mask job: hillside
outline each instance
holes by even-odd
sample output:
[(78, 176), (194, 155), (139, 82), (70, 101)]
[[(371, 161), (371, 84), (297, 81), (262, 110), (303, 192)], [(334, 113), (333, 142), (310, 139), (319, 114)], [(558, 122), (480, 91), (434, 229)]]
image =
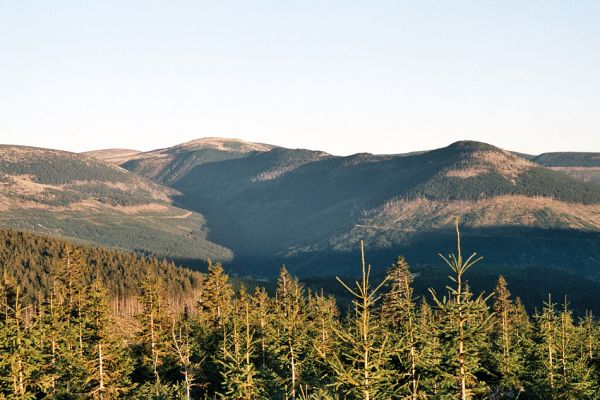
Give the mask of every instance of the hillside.
[(554, 152), (552, 153), (544, 153), (532, 159), (537, 163), (549, 167), (600, 167), (600, 153), (588, 152)]
[(228, 260), (233, 256), (228, 249), (206, 240), (205, 220), (201, 215), (173, 206), (170, 199), (176, 192), (133, 174), (119, 167), (88, 156), (53, 150), (14, 146), (0, 146), (0, 225), (71, 238), (123, 249), (134, 250), (164, 256), (199, 260), (209, 258)]
[(538, 156), (533, 159), (537, 163), (557, 171), (563, 172), (575, 178), (588, 182), (600, 184), (600, 153), (580, 152), (558, 152), (554, 153), (545, 153)]
[[(459, 142), (444, 148), (412, 155), (386, 155), (358, 154), (347, 157), (336, 157), (306, 150), (275, 149), (251, 154), (246, 157), (198, 165), (172, 185), (182, 194), (177, 200), (183, 207), (195, 210), (206, 216), (211, 230), (210, 238), (234, 250), (238, 257), (235, 265), (243, 272), (246, 264), (271, 265), (260, 268), (263, 273), (273, 269), (278, 261), (287, 263), (294, 272), (306, 275), (340, 273), (345, 267), (336, 260), (325, 266), (317, 260), (332, 260), (355, 249), (360, 238), (367, 238), (367, 247), (384, 258), (410, 251), (414, 254), (413, 264), (429, 263), (438, 261), (417, 251), (431, 241), (426, 235), (451, 234), (450, 226), (454, 216), (461, 216), (474, 244), (493, 251), (493, 243), (505, 240), (505, 250), (486, 254), (492, 264), (506, 264), (505, 256), (515, 251), (514, 260), (520, 265), (542, 265), (546, 263), (567, 270), (577, 269), (586, 276), (600, 279), (596, 264), (600, 257), (600, 249), (590, 246), (576, 255), (576, 261), (560, 255), (567, 248), (578, 247), (568, 232), (596, 235), (600, 228), (598, 210), (600, 187), (582, 182), (487, 144), (472, 142)], [(557, 244), (554, 235), (559, 231), (564, 232), (563, 241)], [(524, 243), (534, 246), (535, 250), (520, 248)], [(431, 249), (433, 256), (440, 249)], [(214, 227), (210, 221), (220, 221)]]
[(51, 279), (56, 276), (60, 264), (64, 262), (68, 248), (73, 261), (77, 258), (76, 254), (80, 254), (84, 267), (83, 275), (88, 284), (99, 278), (114, 298), (127, 299), (140, 295), (140, 282), (149, 274), (160, 277), (171, 298), (181, 301), (198, 289), (202, 278), (200, 274), (185, 268), (177, 267), (172, 263), (154, 258), (142, 257), (126, 252), (88, 245), (76, 245), (71, 242), (47, 236), (7, 229), (0, 229), (0, 277), (7, 275), (19, 283), (26, 301), (36, 301), (50, 286)]

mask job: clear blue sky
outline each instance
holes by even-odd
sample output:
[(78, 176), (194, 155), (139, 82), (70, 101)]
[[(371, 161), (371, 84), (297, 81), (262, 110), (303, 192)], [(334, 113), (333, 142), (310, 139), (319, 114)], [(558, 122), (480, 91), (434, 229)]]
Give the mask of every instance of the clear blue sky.
[(341, 155), (357, 152), (392, 153), (440, 147), (461, 139), (474, 139), (525, 152), (536, 153), (555, 150), (600, 151), (600, 1), (349, 1), (229, 1), (223, 0), (199, 1), (54, 1), (0, 0), (0, 143), (14, 143), (79, 151), (97, 148), (122, 147), (149, 150), (205, 136), (226, 136), (293, 147), (320, 149)]

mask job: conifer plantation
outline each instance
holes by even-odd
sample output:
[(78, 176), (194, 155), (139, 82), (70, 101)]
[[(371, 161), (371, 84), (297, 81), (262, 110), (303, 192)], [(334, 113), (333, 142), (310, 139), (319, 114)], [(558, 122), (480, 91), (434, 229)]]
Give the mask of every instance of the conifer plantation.
[[(400, 256), (392, 263), (384, 280), (374, 280), (362, 245), (356, 269), (360, 276), (355, 282), (339, 281), (353, 299), (350, 308), (339, 310), (334, 298), (309, 290), (282, 266), (273, 294), (264, 289), (233, 285), (222, 266), (210, 263), (205, 275), (177, 275), (174, 265), (112, 253), (111, 263), (89, 262), (107, 257), (62, 241), (57, 249), (47, 243), (45, 251), (57, 254), (57, 258), (40, 266), (26, 245), (39, 239), (5, 232), (0, 290), (0, 399), (289, 399), (293, 400), (324, 399), (403, 399), (410, 400), (433, 399), (598, 399), (600, 395), (600, 325), (592, 313), (579, 317), (572, 313), (568, 299), (549, 298), (530, 316), (518, 298), (511, 297), (510, 283), (500, 276), (494, 293), (475, 293), (468, 284), (469, 270), (479, 268), (480, 256), (462, 254), (458, 223), (456, 252), (439, 259), (448, 265), (448, 284), (444, 293), (432, 291), (427, 296), (415, 297), (413, 290), (413, 275), (406, 260)], [(97, 267), (119, 265), (119, 260), (146, 264), (143, 274), (129, 277), (124, 288)], [(136, 296), (133, 316), (122, 312), (115, 296)], [(37, 281), (12, 263), (18, 258), (28, 258), (28, 269), (45, 271)], [(198, 278), (200, 294), (177, 296), (189, 283)], [(9, 251), (21, 253), (16, 259), (5, 254)]]

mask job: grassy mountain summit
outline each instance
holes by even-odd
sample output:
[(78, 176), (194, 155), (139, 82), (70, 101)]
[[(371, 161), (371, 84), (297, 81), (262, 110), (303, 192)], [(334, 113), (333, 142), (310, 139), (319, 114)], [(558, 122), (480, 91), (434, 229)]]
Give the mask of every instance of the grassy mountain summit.
[(81, 153), (82, 154), (94, 157), (115, 164), (117, 164), (141, 152), (137, 150), (127, 149), (104, 149), (102, 150), (97, 150), (89, 151)]
[(71, 238), (114, 247), (151, 253), (164, 256), (199, 259), (210, 257), (227, 260), (232, 257), (230, 251), (206, 240), (205, 220), (201, 215), (173, 206), (170, 199), (176, 192), (172, 189), (164, 187), (115, 165), (84, 155), (54, 150), (15, 146), (0, 146), (0, 225)]
[[(191, 141), (168, 148), (144, 152), (133, 153), (127, 156), (116, 157), (109, 160), (137, 174), (163, 184), (171, 184), (196, 166), (201, 164), (243, 157), (254, 152), (262, 152), (271, 150), (274, 146), (248, 142), (236, 139), (229, 139), (210, 137)], [(103, 155), (98, 152), (94, 155)]]

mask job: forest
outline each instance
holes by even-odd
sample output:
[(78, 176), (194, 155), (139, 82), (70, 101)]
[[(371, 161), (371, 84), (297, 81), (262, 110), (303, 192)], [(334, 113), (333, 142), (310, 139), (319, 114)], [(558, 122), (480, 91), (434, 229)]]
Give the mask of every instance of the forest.
[(567, 300), (549, 298), (534, 314), (528, 314), (518, 298), (512, 299), (507, 281), (500, 276), (493, 293), (474, 293), (467, 282), (468, 270), (476, 269), (481, 258), (475, 254), (463, 256), (458, 225), (456, 253), (441, 257), (448, 267), (448, 285), (443, 294), (432, 289), (427, 296), (415, 297), (410, 267), (401, 256), (390, 266), (385, 278), (375, 282), (361, 242), (360, 278), (353, 282), (338, 280), (353, 300), (348, 309), (339, 309), (333, 298), (306, 288), (282, 266), (274, 292), (234, 285), (221, 265), (209, 263), (208, 273), (201, 276), (201, 292), (193, 303), (172, 302), (173, 281), (167, 285), (159, 269), (148, 269), (138, 283), (139, 310), (134, 317), (115, 314), (111, 298), (114, 294), (100, 274), (93, 274), (86, 258), (69, 251), (62, 251), (60, 259), (48, 268), (48, 281), (38, 287), (39, 296), (23, 296), (22, 277), (14, 277), (4, 265), (0, 288), (0, 399), (33, 399), (309, 399), (598, 399), (600, 395), (600, 326), (591, 312), (576, 318)]

